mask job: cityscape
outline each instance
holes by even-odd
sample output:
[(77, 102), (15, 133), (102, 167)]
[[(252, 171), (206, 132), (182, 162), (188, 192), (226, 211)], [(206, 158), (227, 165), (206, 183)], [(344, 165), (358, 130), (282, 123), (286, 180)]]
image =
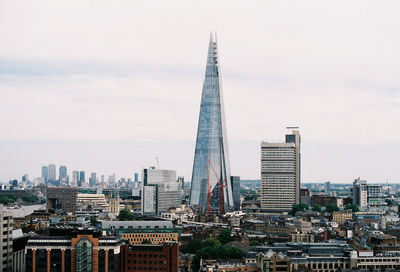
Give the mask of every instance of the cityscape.
[[(0, 168), (0, 272), (128, 272), (132, 271), (211, 272), (241, 271), (270, 272), (400, 271), (400, 187), (398, 143), (388, 134), (382, 152), (370, 151), (370, 157), (376, 157), (373, 165), (348, 143), (324, 148), (323, 139), (311, 149), (307, 138), (310, 134), (309, 123), (295, 118), (282, 121), (266, 109), (263, 118), (279, 119), (280, 127), (269, 128), (280, 133), (258, 135), (251, 141), (257, 141), (257, 154), (242, 152), (240, 167), (232, 161), (237, 158), (239, 141), (229, 128), (234, 115), (253, 116), (260, 127), (271, 123), (262, 123), (257, 115), (260, 109), (253, 112), (233, 111), (225, 82), (243, 76), (228, 70), (226, 78), (222, 71), (225, 44), (224, 31), (211, 31), (207, 28), (208, 39), (203, 42), (203, 55), (199, 56), (202, 78), (197, 80), (197, 105), (183, 106), (187, 118), (195, 130), (188, 156), (177, 149), (159, 158), (155, 137), (165, 136), (173, 131), (181, 132), (161, 106), (148, 120), (145, 112), (138, 111), (138, 116), (124, 115), (126, 119), (144, 118), (148, 125), (136, 127), (135, 133), (143, 137), (144, 154), (139, 149), (133, 154), (127, 151), (111, 156), (100, 148), (107, 140), (89, 139), (85, 136), (100, 134), (108, 139), (106, 134), (93, 126), (71, 133), (76, 141), (97, 142), (98, 150), (89, 152), (89, 163), (80, 165), (78, 158), (88, 156), (82, 144), (81, 153), (58, 140), (51, 143), (52, 147), (47, 151), (26, 131), (26, 141), (36, 146), (38, 152), (16, 160), (6, 147), (8, 139), (0, 135), (0, 164), (3, 156), (10, 156), (13, 166), (7, 160)], [(0, 98), (8, 99), (6, 86), (23, 86), (9, 72), (15, 68), (11, 61), (0, 66)], [(254, 101), (254, 109), (261, 105), (275, 109), (281, 105), (283, 111), (290, 111), (283, 100)], [(389, 116), (400, 114), (400, 92), (397, 84), (391, 87), (392, 104), (397, 108)], [(48, 135), (68, 134), (72, 127), (60, 121)], [(4, 131), (13, 130), (5, 120), (18, 120), (16, 116), (6, 115), (0, 126)], [(75, 67), (72, 77), (84, 85), (92, 79), (80, 75)], [(128, 174), (110, 171), (115, 165), (129, 165)], [(111, 110), (107, 113), (113, 126), (104, 130), (119, 133)], [(88, 111), (82, 108), (76, 120), (90, 119)], [(54, 71), (28, 77), (41, 77), (47, 73), (62, 78), (61, 71)], [(83, 97), (78, 91), (65, 88), (63, 92), (74, 92), (76, 101)], [(315, 112), (310, 108), (317, 127), (321, 113)], [(149, 127), (152, 132), (147, 138), (139, 133)], [(142, 96), (139, 103), (154, 102), (152, 98)], [(114, 107), (111, 93), (106, 99), (110, 109)], [(49, 154), (50, 160), (44, 162), (40, 149)], [(242, 125), (240, 130), (252, 130), (250, 122)], [(398, 124), (393, 124), (395, 138), (400, 133)], [(182, 65), (180, 73), (187, 76), (188, 66)], [(337, 116), (346, 108), (337, 103)], [(159, 44), (151, 45), (152, 50), (163, 47), (161, 40)], [(339, 127), (319, 135), (334, 134)], [(250, 174), (247, 163), (258, 170)], [(355, 138), (364, 139), (355, 127)], [(108, 2), (104, 8), (108, 14), (108, 9), (115, 6)], [(61, 103), (56, 106), (75, 114)], [(340, 158), (334, 151), (347, 150)], [(30, 132), (40, 139), (40, 130)], [(132, 166), (131, 157), (141, 162)], [(111, 78), (107, 71), (99, 77)], [(176, 157), (182, 157), (185, 164), (180, 164)], [(123, 7), (128, 11), (131, 6), (119, 3)], [(75, 154), (71, 157), (65, 150), (69, 149)], [(282, 6), (271, 5), (278, 12)], [(310, 161), (310, 154), (320, 154)], [(240, 61), (241, 55), (230, 52)], [(191, 164), (190, 171), (181, 165)], [(122, 130), (128, 138), (130, 130)], [(25, 174), (9, 177), (16, 172)], [(104, 166), (104, 157), (110, 165)], [(360, 129), (368, 134), (369, 128)], [(391, 80), (387, 85), (399, 83)], [(53, 120), (49, 112), (45, 117)], [(371, 141), (379, 136), (371, 135)], [(13, 10), (11, 3), (6, 9)], [(170, 151), (177, 146), (171, 144)]]

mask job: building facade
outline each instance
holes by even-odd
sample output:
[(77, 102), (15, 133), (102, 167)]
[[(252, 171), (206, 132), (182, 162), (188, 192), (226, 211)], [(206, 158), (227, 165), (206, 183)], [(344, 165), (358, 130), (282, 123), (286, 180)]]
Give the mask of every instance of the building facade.
[(26, 249), (26, 272), (65, 272), (69, 271), (74, 272), (115, 272), (120, 271), (120, 249), (122, 242), (115, 237), (111, 236), (101, 236), (100, 233), (92, 230), (76, 230), (71, 232), (60, 235), (55, 235), (45, 236), (39, 235), (31, 237), (28, 241)]
[(212, 33), (210, 38), (207, 61), (205, 80), (203, 86), (198, 127), (191, 183), (190, 202), (191, 205), (199, 205), (203, 211), (221, 213), (233, 210), (234, 206), (230, 178), (231, 177), (228, 147), (222, 91), (221, 84), (217, 44), (215, 33)]
[(56, 168), (55, 164), (49, 164), (48, 169), (48, 180), (53, 181), (57, 180), (56, 179)]
[(293, 130), (291, 134), (287, 134), (285, 143), (272, 143), (262, 142), (261, 147), (261, 210), (271, 212), (276, 212), (289, 211), (292, 207), (293, 204), (298, 204), (300, 200), (300, 135), (298, 130)]
[(62, 179), (67, 177), (67, 167), (62, 165), (62, 166), (59, 167), (59, 180), (63, 180)]
[(360, 208), (364, 208), (368, 206), (368, 193), (367, 182), (364, 180), (360, 180), (359, 176), (358, 178), (354, 180), (353, 185), (353, 204), (359, 206)]
[(138, 245), (123, 245), (121, 248), (121, 272), (138, 271), (162, 271), (177, 272), (179, 268), (179, 243), (165, 243), (160, 245), (150, 245), (146, 244)]
[(171, 208), (177, 207), (181, 204), (183, 192), (182, 183), (178, 181), (176, 175), (176, 171), (172, 170), (167, 170), (155, 169), (153, 166), (148, 169), (144, 169), (143, 172), (142, 201), (142, 213), (149, 215), (158, 215), (161, 213), (166, 212)]
[(0, 239), (1, 243), (0, 250), (0, 272), (5, 272), (12, 271), (12, 264), (13, 244), (12, 235), (13, 225), (13, 221), (12, 216), (7, 213), (6, 210), (2, 204), (0, 204)]
[(47, 187), (46, 191), (47, 197), (46, 206), (47, 204), (47, 210), (52, 209), (60, 209), (64, 210), (68, 212), (75, 212), (76, 208), (77, 198), (78, 191), (76, 187), (70, 187), (72, 188), (64, 187)]
[(178, 229), (174, 228), (172, 222), (168, 221), (102, 221), (102, 229), (111, 234), (122, 236), (120, 237), (131, 245), (135, 245), (145, 243), (157, 244), (161, 244), (167, 242), (179, 242), (179, 237), (180, 233)]

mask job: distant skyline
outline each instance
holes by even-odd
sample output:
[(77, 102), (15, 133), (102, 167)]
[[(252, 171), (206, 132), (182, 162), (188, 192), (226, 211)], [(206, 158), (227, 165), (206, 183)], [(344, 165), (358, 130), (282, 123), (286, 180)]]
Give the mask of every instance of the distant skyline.
[(218, 32), (220, 61), (232, 174), (247, 179), (260, 179), (260, 141), (280, 142), (289, 125), (299, 126), (302, 139), (302, 182), (350, 182), (358, 176), (371, 182), (400, 182), (400, 83), (398, 72), (400, 38), (398, 34), (398, 12), (400, 3), (396, 1), (336, 1), (330, 5), (320, 1), (255, 1), (243, 3), (204, 1), (197, 3), (182, 1), (148, 1), (144, 2), (108, 1), (85, 2), (79, 1), (15, 1), (0, 2), (0, 181), (5, 182), (28, 173), (30, 178), (40, 176), (41, 165), (53, 163), (67, 166), (69, 175), (73, 169), (107, 175), (132, 176), (143, 167), (155, 165), (155, 156), (159, 157), (161, 168), (173, 169), (190, 181), (208, 40), (210, 31)]

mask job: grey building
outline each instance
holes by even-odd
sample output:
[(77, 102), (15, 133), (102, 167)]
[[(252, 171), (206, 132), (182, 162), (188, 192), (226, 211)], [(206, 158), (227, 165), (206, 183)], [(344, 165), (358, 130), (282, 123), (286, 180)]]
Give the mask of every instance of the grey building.
[(353, 181), (353, 204), (358, 206), (361, 208), (367, 207), (368, 203), (368, 192), (367, 181), (365, 180), (360, 180), (360, 177), (359, 177)]
[(240, 209), (240, 195), (241, 197), (240, 190), (240, 177), (238, 176), (231, 176), (231, 184), (233, 196), (234, 211), (239, 211)]
[(289, 211), (293, 204), (298, 204), (300, 201), (300, 164), (301, 160), (300, 149), (300, 135), (298, 130), (292, 130), (291, 134), (286, 135), (285, 143), (273, 143), (261, 142), (261, 210), (269, 212), (278, 212)]
[(84, 182), (85, 184), (85, 171), (79, 171), (78, 187), (81, 187)]
[(169, 208), (178, 206), (181, 204), (183, 192), (182, 187), (182, 183), (177, 179), (176, 175), (176, 171), (172, 170), (165, 170), (155, 169), (153, 166), (148, 169), (143, 169), (142, 201), (142, 214), (156, 215), (169, 210)]
[(42, 175), (42, 176), (46, 182), (48, 178), (49, 169), (48, 166), (42, 166), (42, 171), (41, 169)]
[(0, 272), (5, 272), (12, 271), (12, 263), (13, 245), (12, 234), (13, 226), (13, 221), (12, 216), (7, 213), (6, 210), (2, 204), (0, 204), (0, 239), (1, 243), (0, 250)]
[(96, 184), (97, 180), (96, 173), (91, 173), (91, 175), (89, 179), (89, 184), (90, 186), (94, 186)]
[(62, 166), (59, 167), (59, 180), (63, 180), (62, 179), (67, 177), (67, 167), (62, 165)]
[(55, 164), (49, 164), (48, 169), (48, 180), (55, 181), (56, 179), (56, 168)]

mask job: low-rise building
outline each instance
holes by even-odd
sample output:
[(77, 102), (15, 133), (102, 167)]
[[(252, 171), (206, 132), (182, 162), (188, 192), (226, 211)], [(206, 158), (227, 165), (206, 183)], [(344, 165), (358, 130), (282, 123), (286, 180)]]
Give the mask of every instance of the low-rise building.
[(153, 244), (161, 244), (167, 242), (178, 242), (180, 233), (178, 229), (174, 227), (171, 221), (102, 221), (102, 229), (112, 234), (121, 236), (123, 240), (127, 241), (131, 245), (141, 244), (147, 242)]
[(352, 220), (352, 212), (334, 212), (332, 216), (334, 221), (335, 221), (339, 224), (346, 222), (348, 220)]

